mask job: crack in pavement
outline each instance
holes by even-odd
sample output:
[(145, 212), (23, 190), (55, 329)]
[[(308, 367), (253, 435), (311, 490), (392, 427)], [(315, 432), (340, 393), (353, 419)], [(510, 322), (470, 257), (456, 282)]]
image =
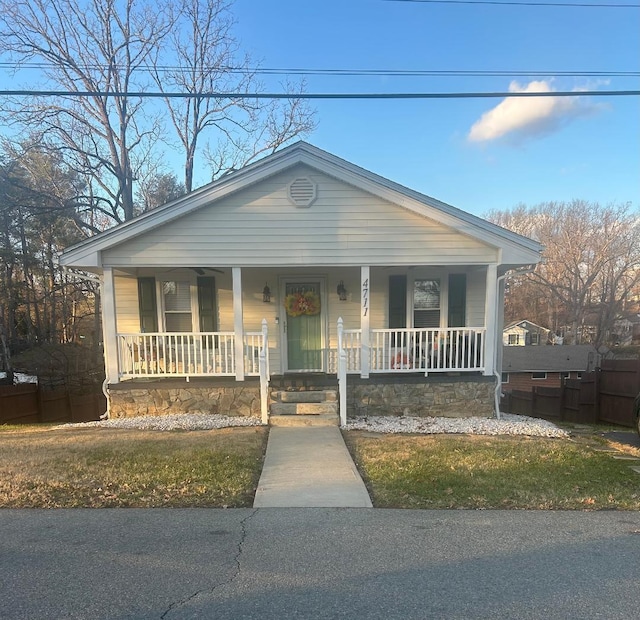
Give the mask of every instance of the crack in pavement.
[(237, 545), (237, 550), (233, 560), (236, 566), (234, 571), (227, 579), (216, 584), (209, 588), (203, 588), (184, 598), (178, 601), (171, 603), (165, 611), (160, 616), (161, 620), (167, 618), (169, 614), (190, 601), (204, 593), (211, 594), (217, 589), (232, 583), (239, 576), (241, 569), (241, 563), (240, 561), (243, 550), (243, 546), (248, 533), (247, 524), (255, 515), (260, 510), (256, 507), (252, 512), (240, 521), (240, 538)]

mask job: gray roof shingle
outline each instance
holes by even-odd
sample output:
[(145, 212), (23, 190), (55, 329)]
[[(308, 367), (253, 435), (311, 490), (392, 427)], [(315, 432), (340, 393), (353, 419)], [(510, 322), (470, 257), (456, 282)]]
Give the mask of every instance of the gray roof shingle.
[(594, 367), (598, 353), (592, 345), (564, 345), (558, 346), (543, 345), (539, 346), (503, 346), (503, 372), (554, 372), (585, 371)]

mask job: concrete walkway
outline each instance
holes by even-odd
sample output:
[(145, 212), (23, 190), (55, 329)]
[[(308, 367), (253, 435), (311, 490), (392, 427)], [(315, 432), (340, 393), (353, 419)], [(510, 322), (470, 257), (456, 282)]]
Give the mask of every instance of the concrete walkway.
[(254, 502), (254, 508), (274, 507), (373, 507), (367, 490), (350, 456), (338, 427), (334, 426), (315, 427), (271, 428), (268, 441), (265, 460)]

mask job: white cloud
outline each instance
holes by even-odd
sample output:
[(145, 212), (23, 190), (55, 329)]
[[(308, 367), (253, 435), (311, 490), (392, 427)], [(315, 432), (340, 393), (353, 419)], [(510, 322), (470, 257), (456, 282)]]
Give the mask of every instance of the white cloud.
[[(551, 96), (531, 98), (506, 98), (495, 107), (482, 115), (471, 128), (467, 137), (470, 142), (484, 142), (498, 139), (507, 136), (516, 142), (520, 142), (552, 133), (574, 119), (591, 114), (600, 109), (598, 105), (589, 103), (577, 95), (574, 97), (555, 97)], [(522, 85), (514, 81), (509, 86), (509, 92), (554, 92), (550, 82), (541, 80)]]

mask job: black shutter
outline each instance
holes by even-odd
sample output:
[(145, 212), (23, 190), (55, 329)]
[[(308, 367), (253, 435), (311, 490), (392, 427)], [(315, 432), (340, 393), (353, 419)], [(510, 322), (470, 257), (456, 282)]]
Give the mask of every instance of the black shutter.
[(158, 332), (157, 312), (156, 283), (154, 277), (142, 277), (138, 279), (138, 295), (140, 323), (140, 328), (143, 333)]
[(217, 331), (216, 300), (215, 295), (215, 277), (197, 277), (199, 315), (199, 324), (201, 332), (213, 332)]
[(406, 305), (407, 295), (407, 280), (405, 275), (391, 275), (389, 278), (389, 328), (406, 328), (406, 319), (407, 309)]
[(449, 274), (449, 280), (448, 303), (448, 327), (466, 327), (466, 274)]

